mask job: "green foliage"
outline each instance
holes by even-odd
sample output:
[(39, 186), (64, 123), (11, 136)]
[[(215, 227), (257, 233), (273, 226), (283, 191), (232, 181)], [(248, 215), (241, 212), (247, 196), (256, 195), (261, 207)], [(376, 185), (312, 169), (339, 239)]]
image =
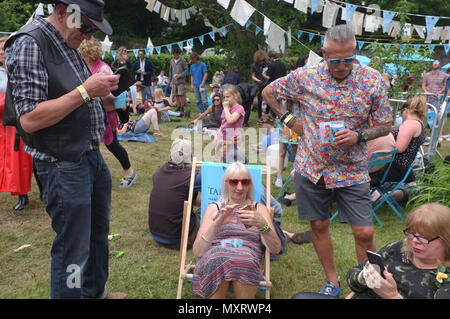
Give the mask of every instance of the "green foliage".
[(0, 31), (5, 32), (14, 32), (18, 30), (23, 25), (24, 25), (31, 16), (37, 6), (30, 3), (24, 3), (19, 0), (6, 0), (4, 1), (0, 1)]
[(417, 195), (414, 196), (409, 200), (407, 205), (408, 209), (416, 207), (429, 202), (437, 202), (450, 207), (450, 165), (437, 157), (434, 162), (435, 166), (435, 170), (429, 173), (425, 173), (418, 179), (417, 186)]

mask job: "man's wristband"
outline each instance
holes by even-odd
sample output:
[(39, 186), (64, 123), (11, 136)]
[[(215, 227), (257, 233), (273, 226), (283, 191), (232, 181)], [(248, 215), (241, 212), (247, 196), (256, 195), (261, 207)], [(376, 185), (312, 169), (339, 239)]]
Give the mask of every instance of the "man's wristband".
[(81, 95), (85, 103), (89, 102), (91, 99), (83, 85), (79, 85), (77, 88), (77, 89)]
[(280, 122), (283, 122), (284, 120), (290, 113), (289, 111), (285, 111), (279, 116)]

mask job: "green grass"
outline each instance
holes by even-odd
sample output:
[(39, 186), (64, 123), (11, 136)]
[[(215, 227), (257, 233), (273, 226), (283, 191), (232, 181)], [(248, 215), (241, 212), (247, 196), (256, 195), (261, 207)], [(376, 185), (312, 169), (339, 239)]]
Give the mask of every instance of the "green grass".
[[(119, 163), (102, 144), (101, 152), (110, 168), (113, 182), (110, 231), (121, 234), (122, 238), (110, 240), (110, 273), (107, 287), (108, 291), (122, 291), (128, 293), (130, 298), (175, 298), (178, 283), (179, 261), (179, 252), (162, 248), (151, 239), (148, 229), (148, 210), (149, 198), (152, 187), (152, 176), (156, 169), (166, 161), (171, 143), (170, 132), (179, 124), (187, 124), (189, 119), (184, 119), (179, 123), (162, 123), (161, 128), (169, 137), (159, 138), (157, 143), (121, 142), (127, 150), (133, 167), (139, 175), (137, 183), (128, 189), (119, 189), (118, 185), (123, 173)], [(14, 212), (12, 208), (18, 199), (6, 193), (0, 193), (0, 240), (1, 244), (0, 257), (0, 298), (49, 298), (50, 284), (50, 251), (54, 233), (44, 206), (39, 200), (39, 192), (33, 179), (32, 191), (29, 195), (30, 203), (23, 212)], [(300, 291), (319, 291), (325, 280), (324, 273), (313, 248), (312, 244), (298, 245), (289, 243), (285, 252), (281, 255), (279, 260), (271, 263), (272, 298), (288, 298)], [(346, 271), (356, 263), (353, 237), (349, 225), (332, 222), (331, 229), (334, 245), (336, 269), (340, 278), (344, 296), (350, 292), (345, 282)], [(377, 213), (385, 227), (379, 228), (375, 221), (375, 241), (378, 248), (402, 237), (403, 224), (389, 208), (383, 206)], [(298, 220), (295, 205), (284, 209), (284, 214), (281, 219), (283, 228), (291, 232), (306, 231), (309, 227), (309, 223)], [(185, 282), (183, 292), (183, 298), (198, 298), (192, 292), (190, 283)], [(191, 111), (195, 117), (198, 113), (193, 94), (189, 93)], [(443, 142), (440, 150), (442, 154), (449, 154), (450, 142)], [(272, 193), (275, 197), (280, 190), (274, 187), (275, 175), (272, 175)], [(256, 113), (252, 112), (250, 125), (256, 127)], [(13, 250), (24, 244), (33, 245), (18, 252)], [(119, 251), (125, 251), (124, 255), (121, 259), (114, 258)], [(192, 260), (192, 251), (188, 251), (188, 260)], [(257, 297), (264, 298), (263, 292), (258, 292)], [(287, 176), (288, 170), (284, 171), (284, 180)], [(292, 183), (287, 189), (293, 191)]]

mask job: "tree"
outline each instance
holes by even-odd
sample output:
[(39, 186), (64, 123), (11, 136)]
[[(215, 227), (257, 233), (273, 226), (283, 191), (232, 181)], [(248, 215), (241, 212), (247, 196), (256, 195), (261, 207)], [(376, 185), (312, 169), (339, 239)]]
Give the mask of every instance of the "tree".
[(37, 5), (19, 0), (5, 0), (0, 3), (0, 32), (13, 32), (18, 31), (20, 27), (26, 23), (33, 13)]

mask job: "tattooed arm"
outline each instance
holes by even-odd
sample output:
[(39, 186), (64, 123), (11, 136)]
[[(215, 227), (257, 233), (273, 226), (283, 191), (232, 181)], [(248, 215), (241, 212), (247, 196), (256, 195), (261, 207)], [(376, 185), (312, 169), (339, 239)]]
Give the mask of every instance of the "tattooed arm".
[[(338, 146), (342, 146), (346, 145), (348, 146), (357, 145), (359, 137), (357, 131), (353, 131), (349, 129), (344, 129), (339, 131), (335, 135), (334, 141)], [(392, 126), (390, 123), (382, 125), (373, 126), (365, 130), (368, 135), (368, 140), (372, 140), (382, 136), (384, 136), (391, 132)]]

